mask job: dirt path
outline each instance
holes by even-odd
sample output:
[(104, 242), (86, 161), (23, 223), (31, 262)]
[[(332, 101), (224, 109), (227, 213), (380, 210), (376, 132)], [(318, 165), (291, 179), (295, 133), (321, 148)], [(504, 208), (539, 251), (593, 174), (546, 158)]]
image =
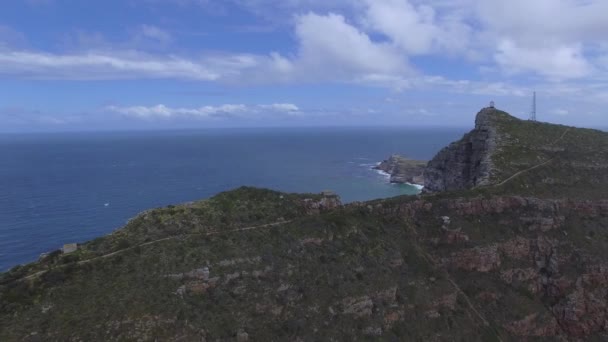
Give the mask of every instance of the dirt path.
[[(294, 220), (282, 221), (255, 226), (252, 226), (228, 230), (213, 231), (202, 233), (198, 233), (179, 235), (164, 238), (147, 242), (110, 253), (89, 259), (76, 262), (77, 265), (82, 265), (104, 258), (106, 258), (120, 254), (133, 249), (159, 243), (165, 241), (196, 236), (208, 236), (228, 233), (261, 229), (287, 224), (292, 222)], [(13, 281), (13, 282), (26, 280), (35, 278), (49, 271), (47, 270), (43, 270), (19, 279)], [(74, 264), (74, 263), (56, 267), (53, 269), (62, 268)]]
[(543, 166), (549, 163), (555, 159), (553, 158), (546, 161), (536, 165), (524, 170), (518, 172), (514, 174), (505, 180), (500, 183), (495, 185), (497, 187), (501, 186), (507, 183), (513, 179), (521, 175), (522, 174), (526, 173), (535, 169)]
[[(457, 293), (461, 295), (465, 300), (469, 309), (479, 320), (484, 326), (489, 327), (490, 325), (488, 321), (475, 307), (473, 303), (468, 296), (452, 278), (448, 270), (441, 266), (441, 264), (435, 260), (433, 256), (428, 253), (417, 243), (415, 243), (414, 247), (419, 254), (434, 268), (441, 271)], [(417, 237), (418, 235), (416, 228), (412, 224), (408, 222), (407, 225), (409, 230)], [(497, 340), (502, 342), (501, 336), (496, 335)]]
[[(551, 158), (551, 159), (545, 161), (526, 169), (521, 171), (517, 172), (508, 178), (501, 182), (495, 185), (495, 187), (498, 187), (503, 185), (507, 183), (517, 177), (523, 174), (543, 166), (555, 160), (555, 158)], [(568, 127), (562, 134), (561, 136), (552, 143), (551, 142), (550, 146), (554, 146), (563, 139), (570, 130), (572, 128)]]
[(559, 141), (563, 140), (563, 139), (567, 133), (571, 130), (571, 127), (568, 127), (557, 140), (552, 143), (551, 146), (552, 146), (556, 145)]

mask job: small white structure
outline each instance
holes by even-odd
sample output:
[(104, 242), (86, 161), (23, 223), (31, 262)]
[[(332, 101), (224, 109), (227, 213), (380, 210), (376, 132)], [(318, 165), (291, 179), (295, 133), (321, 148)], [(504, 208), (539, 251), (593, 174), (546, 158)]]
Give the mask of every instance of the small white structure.
[(490, 101), (489, 108), (495, 108), (495, 102), (494, 101)]
[(64, 244), (62, 250), (63, 254), (66, 254), (71, 253), (77, 251), (78, 247), (78, 244), (76, 243), (72, 243), (68, 244)]

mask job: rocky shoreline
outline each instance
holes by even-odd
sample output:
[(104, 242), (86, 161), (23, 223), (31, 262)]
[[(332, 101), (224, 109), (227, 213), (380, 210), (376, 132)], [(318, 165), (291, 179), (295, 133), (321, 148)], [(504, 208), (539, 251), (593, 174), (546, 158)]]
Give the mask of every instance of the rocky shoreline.
[(427, 163), (426, 161), (413, 160), (397, 154), (394, 154), (373, 168), (373, 169), (382, 171), (390, 175), (390, 182), (393, 183), (404, 184), (408, 183), (414, 185), (424, 186), (424, 173)]
[(391, 182), (416, 182), (423, 173), (429, 194), (342, 204), (338, 196), (328, 190), (320, 194), (292, 194), (248, 187), (231, 190), (205, 200), (146, 211), (114, 233), (79, 245), (78, 249), (68, 254), (57, 251), (34, 263), (17, 267), (0, 274), (0, 341), (128, 340), (205, 341), (329, 340), (452, 341), (608, 341), (608, 171), (608, 134), (600, 131), (521, 120), (491, 107), (478, 113), (475, 129), (443, 150), (427, 164), (394, 155), (375, 168), (391, 174)]

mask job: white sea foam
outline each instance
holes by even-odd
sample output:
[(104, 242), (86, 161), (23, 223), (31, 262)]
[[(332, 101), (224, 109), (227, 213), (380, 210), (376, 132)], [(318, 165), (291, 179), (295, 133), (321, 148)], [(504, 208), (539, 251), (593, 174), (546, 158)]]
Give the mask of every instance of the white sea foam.
[(418, 190), (422, 190), (424, 187), (423, 185), (408, 183), (404, 183), (410, 186), (416, 187)]
[(388, 180), (386, 181), (390, 181), (390, 179), (391, 175), (388, 173), (381, 170), (374, 169), (375, 172), (384, 177)]

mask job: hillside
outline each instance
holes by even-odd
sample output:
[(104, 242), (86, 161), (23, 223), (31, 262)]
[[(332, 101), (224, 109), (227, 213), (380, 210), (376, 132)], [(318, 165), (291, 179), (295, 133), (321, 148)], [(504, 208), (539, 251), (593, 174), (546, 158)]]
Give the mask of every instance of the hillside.
[(423, 161), (413, 160), (396, 154), (389, 157), (389, 158), (383, 161), (378, 165), (373, 168), (379, 170), (380, 170), (390, 175), (390, 183), (406, 183), (424, 185), (424, 179), (423, 175), (427, 162)]
[(334, 194), (289, 194), (244, 187), (218, 195), (208, 200), (146, 211), (112, 234), (81, 245), (80, 250), (66, 255), (56, 251), (41, 261), (13, 269), (0, 277), (0, 341), (180, 340), (227, 341), (399, 340), (410, 341), (532, 341), (577, 340), (602, 341), (608, 338), (608, 199), (605, 195), (608, 133), (518, 120), (501, 111), (481, 111), (474, 130), (439, 154), (431, 163), (430, 180), (451, 190), (426, 194), (342, 205)]
[(585, 129), (517, 119), (502, 111), (491, 108), (485, 108), (477, 114), (475, 129), (458, 141), (443, 149), (429, 162), (424, 175), (426, 189), (432, 192), (491, 187), (490, 193), (526, 194), (537, 196), (551, 197), (603, 198), (608, 190), (608, 133), (599, 130)]

